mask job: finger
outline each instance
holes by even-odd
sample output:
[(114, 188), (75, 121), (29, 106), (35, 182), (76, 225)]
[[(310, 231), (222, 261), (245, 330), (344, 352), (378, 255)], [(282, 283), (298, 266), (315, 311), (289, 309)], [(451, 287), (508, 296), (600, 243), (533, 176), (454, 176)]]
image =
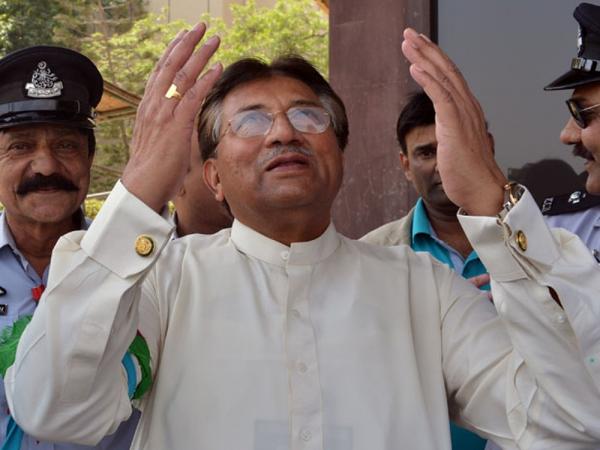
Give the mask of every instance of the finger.
[(193, 128), (193, 126), (197, 115), (202, 105), (203, 100), (221, 75), (223, 70), (221, 63), (216, 63), (196, 81), (192, 87), (190, 87), (177, 106), (176, 111), (179, 117), (183, 115), (182, 120), (188, 120)]
[(169, 43), (167, 47), (155, 65), (153, 70), (148, 79), (145, 87), (145, 91), (150, 91), (155, 79), (157, 74), (162, 67), (176, 45), (180, 42), (183, 37), (187, 32), (187, 30), (180, 30), (173, 40)]
[(193, 86), (201, 72), (203, 71), (212, 55), (217, 51), (220, 43), (218, 36), (212, 36), (191, 56), (185, 64), (175, 75), (172, 82), (176, 85), (179, 92), (185, 96), (186, 92)]
[(467, 83), (455, 63), (435, 44), (423, 35), (418, 34), (414, 29), (408, 28), (404, 32), (405, 39), (410, 45), (406, 49), (410, 51), (407, 57), (411, 62), (416, 63), (447, 87), (449, 90), (453, 91), (464, 100), (472, 104), (471, 106), (480, 109), (479, 105), (475, 105), (476, 100), (471, 93)]
[(442, 120), (445, 121), (449, 120), (460, 123), (460, 112), (455, 99), (445, 86), (443, 86), (440, 82), (425, 71), (417, 64), (412, 64), (409, 69), (412, 78), (420, 85), (431, 100), (434, 106), (436, 113), (436, 121)]
[(205, 23), (199, 23), (187, 32), (175, 46), (166, 58), (157, 73), (153, 85), (153, 90), (161, 95), (165, 94), (170, 86), (173, 82), (175, 75), (186, 63), (192, 54), (196, 46), (202, 38), (206, 30)]

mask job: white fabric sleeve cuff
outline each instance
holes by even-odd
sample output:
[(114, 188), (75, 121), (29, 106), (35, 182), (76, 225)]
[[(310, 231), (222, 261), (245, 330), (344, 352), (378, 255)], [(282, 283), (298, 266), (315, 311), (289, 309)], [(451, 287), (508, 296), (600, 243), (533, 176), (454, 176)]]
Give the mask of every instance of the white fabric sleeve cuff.
[(533, 273), (545, 272), (551, 270), (552, 265), (560, 256), (558, 244), (547, 226), (533, 198), (529, 192), (525, 191), (521, 198), (508, 213), (502, 222), (498, 217), (476, 216), (468, 216), (459, 211), (458, 218), (471, 244), (493, 278), (500, 282), (511, 281), (532, 277)]
[[(138, 274), (143, 271), (154, 262), (162, 249), (169, 241), (174, 226), (132, 194), (118, 181), (97, 216), (81, 241), (81, 248), (92, 258), (122, 278)], [(148, 237), (154, 242), (154, 250), (147, 256), (142, 256), (135, 251), (136, 239), (143, 235)]]

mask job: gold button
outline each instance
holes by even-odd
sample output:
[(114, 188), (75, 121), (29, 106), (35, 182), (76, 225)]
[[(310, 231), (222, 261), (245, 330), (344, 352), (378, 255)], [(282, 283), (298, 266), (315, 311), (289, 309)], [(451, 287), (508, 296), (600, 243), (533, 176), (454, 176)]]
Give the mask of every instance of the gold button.
[(524, 233), (520, 230), (516, 232), (516, 241), (519, 247), (522, 251), (526, 251), (527, 249), (527, 239)]
[(146, 235), (141, 235), (137, 237), (135, 244), (135, 250), (137, 254), (144, 257), (149, 256), (153, 252), (154, 248), (154, 242), (152, 238)]

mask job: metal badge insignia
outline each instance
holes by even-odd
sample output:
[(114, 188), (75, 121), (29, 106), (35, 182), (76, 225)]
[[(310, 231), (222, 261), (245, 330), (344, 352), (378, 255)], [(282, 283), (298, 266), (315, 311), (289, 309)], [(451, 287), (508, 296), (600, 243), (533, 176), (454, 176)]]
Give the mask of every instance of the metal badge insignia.
[(542, 209), (542, 213), (545, 213), (553, 208), (552, 207), (554, 201), (554, 197), (548, 197), (550, 198), (545, 198), (543, 201)]
[(6, 304), (0, 304), (0, 316), (6, 316), (8, 313), (8, 305)]
[(25, 84), (25, 88), (27, 91), (27, 96), (35, 98), (48, 98), (60, 96), (63, 88), (63, 83), (50, 69), (45, 61), (40, 61), (37, 66), (32, 75), (31, 82)]
[(0, 296), (6, 295), (7, 291), (2, 287), (0, 285)]
[(583, 200), (586, 196), (584, 192), (578, 191), (576, 191), (572, 193), (567, 201), (571, 204), (576, 204)]
[(577, 44), (578, 52), (578, 56), (580, 56), (582, 55), (584, 50), (583, 43), (583, 31), (581, 27), (581, 26), (578, 27)]

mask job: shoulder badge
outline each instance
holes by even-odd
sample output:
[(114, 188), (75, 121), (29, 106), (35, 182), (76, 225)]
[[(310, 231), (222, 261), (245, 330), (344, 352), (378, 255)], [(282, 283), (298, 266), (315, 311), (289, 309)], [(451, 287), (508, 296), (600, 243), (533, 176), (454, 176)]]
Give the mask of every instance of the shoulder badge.
[(37, 66), (32, 75), (31, 82), (26, 83), (25, 87), (28, 97), (39, 98), (48, 98), (60, 96), (63, 88), (63, 83), (50, 69), (45, 61), (40, 61)]
[(583, 190), (578, 190), (571, 193), (546, 198), (543, 200), (541, 209), (543, 214), (551, 216), (582, 211), (595, 206), (600, 205), (600, 196), (590, 194)]

